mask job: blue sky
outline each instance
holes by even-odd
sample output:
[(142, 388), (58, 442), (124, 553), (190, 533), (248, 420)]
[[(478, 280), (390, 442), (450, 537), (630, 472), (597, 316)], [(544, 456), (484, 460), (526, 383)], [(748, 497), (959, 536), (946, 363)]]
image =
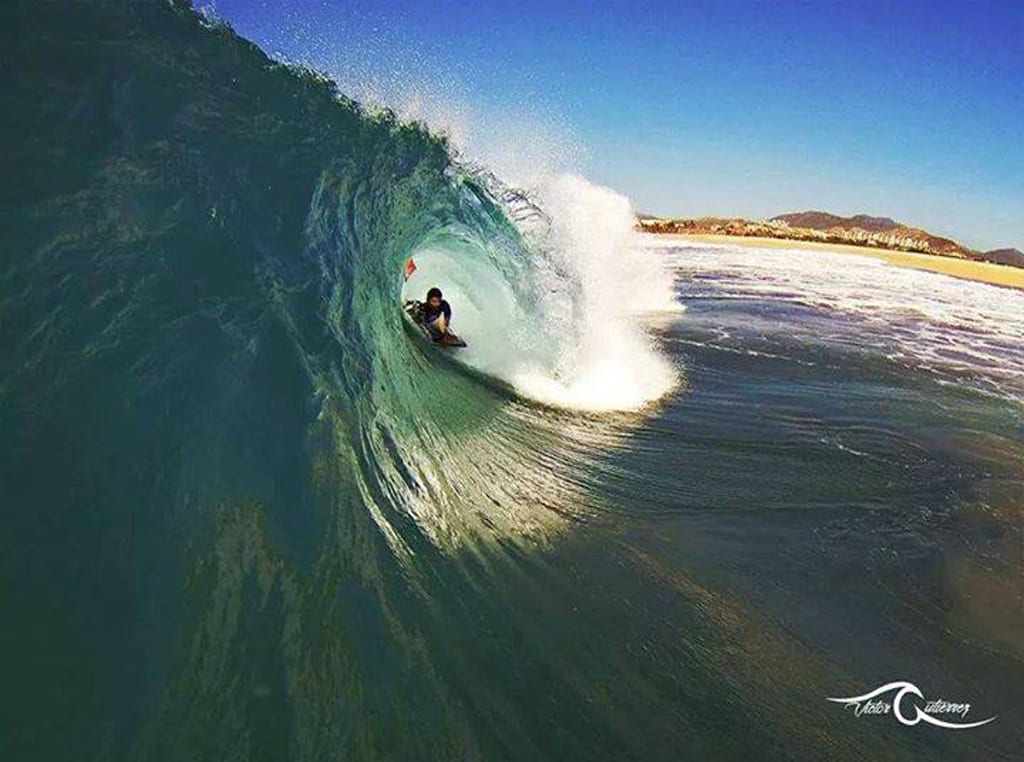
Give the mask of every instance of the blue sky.
[(311, 63), (349, 83), (355, 78), (408, 79), (428, 97), (456, 97), (486, 125), (523, 111), (569, 129), (585, 152), (579, 169), (591, 179), (627, 194), (638, 210), (668, 215), (736, 215), (759, 217), (805, 209), (887, 215), (982, 248), (1010, 245), (1024, 248), (1024, 2), (702, 2), (698, 3), (558, 2), (326, 2), (322, 0), (216, 0), (215, 12), (267, 51)]

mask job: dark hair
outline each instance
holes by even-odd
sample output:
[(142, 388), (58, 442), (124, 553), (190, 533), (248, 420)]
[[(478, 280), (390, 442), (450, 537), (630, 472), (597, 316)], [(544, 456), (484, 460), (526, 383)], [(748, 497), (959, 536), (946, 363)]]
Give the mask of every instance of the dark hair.
[(442, 293), (440, 289), (436, 287), (433, 287), (428, 290), (426, 297), (428, 301), (434, 297), (441, 298), (443, 297)]

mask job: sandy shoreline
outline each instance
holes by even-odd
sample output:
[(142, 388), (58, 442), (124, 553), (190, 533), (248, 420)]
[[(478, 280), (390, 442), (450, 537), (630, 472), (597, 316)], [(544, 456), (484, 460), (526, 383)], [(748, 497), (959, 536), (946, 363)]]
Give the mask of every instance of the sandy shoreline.
[(721, 245), (735, 245), (758, 248), (806, 249), (856, 254), (876, 258), (896, 266), (928, 271), (965, 279), (1024, 290), (1024, 269), (991, 263), (970, 261), (932, 255), (856, 246), (781, 239), (738, 236), (693, 234), (646, 234), (664, 238), (697, 241)]

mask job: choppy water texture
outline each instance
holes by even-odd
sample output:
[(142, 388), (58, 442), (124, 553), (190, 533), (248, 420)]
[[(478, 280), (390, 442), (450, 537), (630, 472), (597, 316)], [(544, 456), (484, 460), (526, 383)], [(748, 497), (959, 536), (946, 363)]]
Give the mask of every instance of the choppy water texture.
[[(0, 204), (0, 651), (3, 669), (0, 752), (3, 759), (850, 759), (894, 757), (1008, 759), (1020, 751), (1024, 681), (1020, 587), (1024, 453), (1024, 294), (838, 255), (686, 246), (636, 238), (614, 222), (615, 247), (581, 246), (593, 224), (622, 218), (621, 202), (577, 178), (554, 182), (539, 205), (454, 162), (443, 141), (383, 114), (369, 115), (315, 76), (276, 65), (231, 32), (166, 3), (13, 3), (0, 12), (4, 72)], [(402, 330), (400, 264), (409, 251), (455, 295), (456, 325), (478, 350), (460, 366)], [(857, 717), (825, 697), (858, 695), (892, 680), (911, 680), (929, 697), (971, 703), (971, 718), (998, 718), (969, 732), (901, 726), (890, 717)], [(634, 286), (645, 321), (606, 305), (615, 283)]]

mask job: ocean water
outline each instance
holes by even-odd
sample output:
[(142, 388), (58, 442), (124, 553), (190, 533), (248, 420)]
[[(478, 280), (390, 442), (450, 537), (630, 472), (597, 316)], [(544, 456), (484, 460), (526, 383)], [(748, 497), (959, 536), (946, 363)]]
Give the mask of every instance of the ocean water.
[[(461, 158), (427, 129), (345, 99), (321, 76), (275, 63), (230, 31), (176, 3), (78, 2), (61, 7), (15, 2), (0, 13), (7, 86), (0, 93), (3, 183), (0, 193), (0, 665), (0, 757), (6, 760), (651, 759), (1014, 758), (1024, 741), (1017, 715), (1024, 702), (1021, 509), (1024, 504), (1024, 294), (838, 254), (703, 246), (633, 235), (628, 200), (575, 174), (551, 176), (524, 193)], [(997, 718), (980, 729), (949, 730), (854, 713), (827, 698), (855, 696), (897, 679), (913, 682), (927, 698), (971, 703), (967, 720)], [(456, 357), (425, 346), (403, 329), (399, 300), (440, 283), (470, 348)], [(399, 273), (410, 254), (420, 267), (406, 284)]]

